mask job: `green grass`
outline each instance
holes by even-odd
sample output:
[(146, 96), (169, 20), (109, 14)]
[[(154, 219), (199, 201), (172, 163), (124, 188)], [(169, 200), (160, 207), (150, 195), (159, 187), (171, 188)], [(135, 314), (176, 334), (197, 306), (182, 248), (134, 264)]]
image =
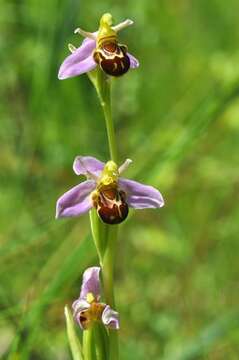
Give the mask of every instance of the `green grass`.
[(128, 156), (134, 161), (126, 176), (159, 187), (167, 202), (163, 209), (132, 212), (130, 218), (120, 228), (116, 285), (117, 301), (121, 316), (121, 328), (122, 360), (141, 359), (183, 360), (206, 359), (212, 360), (237, 359), (239, 351), (238, 279), (239, 225), (238, 191), (239, 115), (239, 36), (238, 19), (239, 5), (237, 0), (186, 1), (161, 0), (153, 2), (144, 0), (119, 2), (113, 1), (9, 1), (3, 0), (0, 6), (0, 59), (1, 63), (0, 102), (1, 181), (0, 216), (0, 356), (4, 359), (71, 359), (67, 343), (64, 316), (64, 306), (71, 303), (79, 294), (82, 271), (97, 261), (90, 233), (88, 217), (59, 221), (54, 220), (55, 200), (65, 191), (80, 181), (72, 172), (72, 161), (77, 154), (96, 156), (108, 161), (108, 148), (102, 113), (95, 92), (86, 75), (65, 81), (56, 80), (59, 65), (68, 53), (67, 43), (80, 44), (81, 38), (72, 31), (78, 26), (90, 31), (96, 30), (102, 12), (110, 11), (117, 22), (131, 17), (136, 25), (120, 33), (120, 39), (140, 61), (141, 67), (113, 83), (113, 108), (121, 162)]

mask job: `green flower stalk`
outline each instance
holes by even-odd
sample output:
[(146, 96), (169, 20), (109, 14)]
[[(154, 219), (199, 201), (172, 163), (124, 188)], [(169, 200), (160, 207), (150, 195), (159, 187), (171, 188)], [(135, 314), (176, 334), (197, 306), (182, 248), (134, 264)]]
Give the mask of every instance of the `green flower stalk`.
[(118, 224), (126, 219), (129, 207), (140, 209), (147, 208), (158, 208), (164, 205), (163, 197), (158, 190), (150, 186), (120, 177), (132, 161), (128, 159), (119, 167), (118, 160), (117, 145), (111, 107), (111, 76), (118, 77), (126, 73), (131, 68), (137, 68), (139, 64), (138, 60), (128, 53), (127, 46), (118, 43), (118, 32), (126, 27), (133, 24), (132, 20), (127, 20), (115, 26), (112, 25), (112, 16), (107, 13), (101, 17), (99, 30), (93, 33), (78, 28), (74, 31), (86, 38), (78, 49), (69, 43), (69, 50), (73, 53), (66, 58), (60, 68), (58, 76), (60, 80), (87, 73), (96, 90), (104, 115), (109, 147), (110, 161), (104, 163), (92, 157), (77, 156), (72, 167), (77, 175), (85, 175), (87, 180), (74, 187), (58, 199), (56, 210), (56, 218), (78, 216), (90, 211), (91, 230), (99, 259), (102, 274), (103, 292), (105, 303), (100, 303), (100, 292), (99, 267), (90, 268), (85, 271), (79, 299), (73, 302), (74, 318), (83, 330), (83, 352), (76, 347), (76, 339), (73, 331), (68, 312), (67, 317), (69, 340), (74, 358), (78, 359), (74, 352), (76, 348), (79, 354), (83, 354), (83, 360), (118, 360), (119, 356), (117, 331), (119, 327), (118, 312), (111, 309), (116, 307), (114, 293), (114, 273), (115, 255), (117, 242)]

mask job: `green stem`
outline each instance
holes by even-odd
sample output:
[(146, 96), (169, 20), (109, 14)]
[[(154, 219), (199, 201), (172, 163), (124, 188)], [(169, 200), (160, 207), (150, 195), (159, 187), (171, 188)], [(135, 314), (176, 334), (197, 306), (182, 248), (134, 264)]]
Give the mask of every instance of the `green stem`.
[(119, 343), (118, 334), (118, 330), (109, 330), (109, 343), (110, 351), (109, 349), (110, 356), (110, 360), (118, 360), (119, 358)]
[(101, 222), (99, 218), (95, 209), (90, 210), (90, 220), (92, 233), (99, 259), (100, 265), (101, 266), (104, 289), (105, 302), (111, 306), (111, 307), (115, 307), (114, 295), (113, 288), (114, 268), (115, 246), (116, 239), (117, 233), (117, 227), (113, 226), (109, 226)]
[[(117, 238), (117, 234), (118, 226), (109, 226), (101, 222), (98, 217), (95, 209), (92, 209), (90, 213), (91, 226), (93, 237), (99, 258), (100, 264), (102, 271), (102, 276), (104, 289), (105, 301), (108, 304), (115, 310), (116, 308), (115, 304), (113, 283), (114, 279), (115, 246)], [(118, 330), (109, 330), (109, 347), (108, 351), (110, 360), (118, 360), (119, 356), (118, 334)]]
[[(102, 271), (102, 275), (105, 299), (105, 302), (111, 306), (115, 311), (114, 286), (114, 272), (115, 254), (117, 239), (117, 231), (118, 227), (115, 225), (109, 225), (103, 224), (97, 216), (95, 210), (92, 210), (90, 216), (92, 232), (99, 258)], [(96, 89), (104, 115), (107, 133), (110, 155), (111, 159), (117, 164), (118, 159), (117, 154), (116, 138), (111, 108), (111, 89), (110, 78), (104, 74), (104, 72), (98, 69), (94, 72), (88, 74)], [(119, 360), (118, 332), (115, 330), (109, 330), (109, 360)]]
[(114, 126), (112, 119), (111, 105), (110, 98), (110, 84), (108, 85), (109, 89), (109, 94), (106, 96), (108, 97), (107, 101), (102, 102), (101, 104), (103, 111), (105, 119), (106, 126), (108, 139), (110, 155), (111, 159), (116, 163), (117, 163), (117, 157), (116, 142)]
[[(114, 294), (114, 271), (115, 255), (117, 239), (117, 234), (118, 226), (107, 226), (106, 224), (107, 228), (107, 244), (105, 250), (101, 263), (103, 281), (104, 287), (104, 291), (106, 303), (110, 305), (114, 309), (116, 309)], [(105, 83), (103, 87), (105, 91), (100, 95), (102, 109), (104, 114), (107, 132), (109, 147), (110, 155), (112, 160), (117, 163), (117, 153), (116, 140), (111, 108), (111, 91), (109, 79), (104, 78)], [(118, 360), (119, 356), (118, 332), (114, 330), (109, 330), (109, 334), (110, 360)]]
[(105, 327), (104, 328), (103, 324), (95, 324), (94, 327), (94, 338), (96, 349), (96, 356), (97, 360), (109, 360), (108, 353), (108, 336)]
[(109, 148), (110, 156), (113, 161), (117, 163), (118, 158), (117, 155), (117, 149), (115, 132), (114, 125), (112, 117), (111, 104), (111, 79), (104, 72), (97, 68), (96, 73), (88, 74), (90, 78), (96, 89), (100, 102), (104, 115), (107, 133)]
[[(107, 228), (107, 243), (105, 251), (102, 258), (100, 255), (100, 263), (102, 271), (102, 275), (104, 288), (105, 301), (116, 311), (116, 307), (114, 295), (114, 271), (115, 255), (116, 247), (117, 233), (118, 227), (113, 225), (107, 226), (106, 224)], [(119, 358), (118, 330), (109, 330), (109, 360), (118, 360)]]
[(102, 273), (103, 280), (104, 286), (104, 293), (106, 302), (112, 307), (115, 308), (114, 289), (114, 272), (115, 254), (116, 248), (117, 232), (118, 228), (117, 226), (109, 225), (111, 226), (107, 226), (107, 245), (103, 256), (101, 261)]
[(94, 342), (94, 338), (93, 327), (92, 327), (87, 330), (84, 330), (83, 333), (83, 346), (84, 360), (96, 360), (95, 346)]

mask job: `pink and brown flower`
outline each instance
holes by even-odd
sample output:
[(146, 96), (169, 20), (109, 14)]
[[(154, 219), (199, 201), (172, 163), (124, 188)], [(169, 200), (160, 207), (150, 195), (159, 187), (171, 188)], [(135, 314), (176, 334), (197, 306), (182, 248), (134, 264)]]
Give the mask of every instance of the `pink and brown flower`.
[(110, 306), (104, 303), (100, 302), (100, 278), (99, 280), (100, 267), (91, 267), (84, 271), (80, 295), (78, 299), (73, 303), (72, 307), (74, 312), (73, 314), (75, 319), (82, 329), (87, 329), (91, 326), (96, 322), (103, 323), (107, 328), (112, 329), (119, 330), (119, 316), (118, 312), (114, 311)]
[(100, 22), (100, 26), (98, 31), (91, 33), (78, 28), (74, 31), (85, 37), (85, 39), (79, 48), (74, 47), (72, 44), (69, 44), (69, 50), (73, 53), (67, 57), (62, 64), (59, 70), (58, 77), (60, 79), (64, 79), (77, 76), (91, 71), (98, 66), (107, 74), (116, 77), (124, 74), (131, 68), (137, 68), (139, 64), (138, 60), (127, 51), (127, 46), (118, 43), (117, 33), (121, 30), (133, 24), (132, 20), (126, 20), (116, 26), (112, 26), (112, 16), (107, 13), (102, 16)]
[(129, 207), (137, 209), (152, 208), (160, 208), (164, 205), (164, 201), (160, 192), (154, 187), (121, 177), (121, 175), (127, 168), (132, 161), (128, 159), (119, 167), (112, 161), (104, 163), (94, 157), (84, 156), (77, 156), (73, 164), (73, 170), (78, 175), (85, 175), (87, 180), (74, 187), (59, 198), (56, 207), (56, 218), (67, 217), (72, 217), (79, 216), (87, 212), (94, 207), (102, 221), (108, 224), (117, 224), (122, 222), (127, 216)]

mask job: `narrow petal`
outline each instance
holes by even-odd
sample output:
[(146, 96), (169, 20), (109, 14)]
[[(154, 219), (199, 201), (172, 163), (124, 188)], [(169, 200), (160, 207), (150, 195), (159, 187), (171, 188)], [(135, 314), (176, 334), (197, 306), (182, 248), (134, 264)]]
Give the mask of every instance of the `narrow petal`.
[(87, 298), (87, 294), (89, 293), (93, 294), (96, 301), (100, 300), (100, 278), (99, 280), (100, 267), (91, 267), (84, 271), (82, 285), (80, 295), (80, 299), (86, 300)]
[(129, 56), (130, 60), (130, 68), (135, 68), (139, 67), (139, 61), (132, 55), (128, 53), (126, 54)]
[(107, 305), (104, 310), (102, 314), (102, 321), (105, 326), (111, 329), (119, 330), (119, 316), (118, 312), (115, 311), (111, 309), (109, 305)]
[(127, 19), (122, 22), (114, 26), (112, 26), (112, 29), (117, 32), (118, 32), (127, 27), (133, 25), (134, 22), (132, 20), (128, 19)]
[(76, 49), (73, 53), (66, 58), (62, 64), (59, 70), (58, 77), (60, 79), (65, 79), (71, 77), (76, 76), (89, 71), (96, 67), (96, 64), (94, 60), (92, 55), (93, 51), (94, 50), (96, 45), (94, 40), (90, 39), (85, 39), (80, 47)]
[(124, 163), (120, 166), (118, 170), (120, 175), (125, 171), (126, 171), (129, 166), (133, 161), (130, 159), (126, 159)]
[(76, 174), (79, 175), (84, 175), (93, 174), (96, 176), (100, 175), (99, 174), (103, 169), (105, 165), (104, 163), (97, 159), (93, 157), (87, 156), (77, 156), (74, 161), (73, 165), (73, 169)]
[(90, 197), (90, 193), (95, 189), (96, 185), (93, 180), (88, 180), (76, 186), (67, 192), (58, 199), (56, 207), (56, 218), (67, 217), (72, 217), (79, 216), (88, 211), (92, 208), (92, 203)]
[(75, 34), (79, 34), (87, 39), (93, 39), (96, 43), (97, 37), (97, 32), (92, 33), (84, 30), (78, 27), (78, 29), (77, 27), (74, 31)]
[(164, 202), (163, 198), (161, 194), (158, 190), (151, 186), (145, 185), (135, 181), (122, 178), (118, 180), (119, 188), (123, 190), (126, 194), (127, 198), (127, 202), (130, 207), (138, 209), (149, 208), (159, 208), (163, 206)]

